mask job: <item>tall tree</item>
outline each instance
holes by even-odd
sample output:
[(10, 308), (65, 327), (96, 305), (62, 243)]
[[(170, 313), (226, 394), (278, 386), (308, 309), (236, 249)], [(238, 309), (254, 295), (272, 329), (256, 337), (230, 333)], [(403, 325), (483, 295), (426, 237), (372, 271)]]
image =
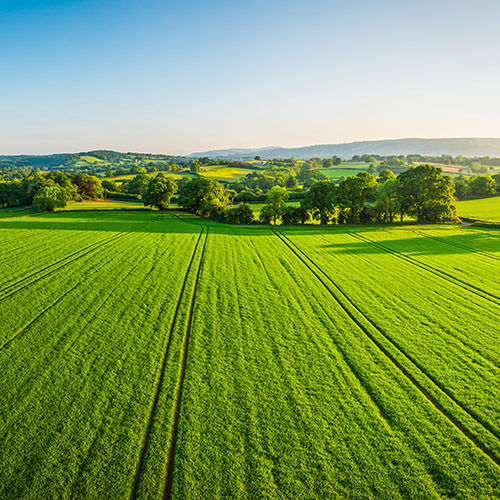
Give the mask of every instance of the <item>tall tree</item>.
[(312, 212), (314, 218), (319, 218), (322, 224), (327, 224), (330, 218), (335, 212), (336, 195), (337, 191), (335, 184), (331, 181), (324, 180), (314, 183), (307, 192), (304, 199), (301, 204), (302, 207)]
[(281, 217), (285, 211), (286, 207), (286, 202), (289, 197), (289, 192), (284, 188), (279, 186), (275, 186), (271, 189), (270, 189), (266, 195), (266, 199), (267, 201), (266, 205), (268, 213), (270, 213), (274, 224), (276, 225), (277, 219)]
[(191, 212), (201, 215), (208, 215), (213, 206), (224, 207), (227, 203), (227, 194), (221, 184), (214, 180), (203, 177), (196, 177), (188, 181), (180, 190), (178, 198), (178, 202), (182, 207)]
[(411, 216), (415, 216), (421, 222), (436, 222), (442, 220), (454, 220), (457, 216), (454, 193), (455, 193), (455, 187), (451, 177), (443, 176), (441, 168), (429, 164), (416, 167), (403, 172), (398, 175), (397, 190), (403, 212)]
[(143, 201), (145, 206), (153, 206), (162, 212), (167, 209), (173, 195), (177, 189), (177, 185), (174, 179), (170, 177), (159, 177), (159, 176), (150, 180), (146, 191), (143, 196)]
[(348, 177), (340, 183), (337, 196), (338, 204), (343, 210), (346, 217), (349, 222), (359, 222), (359, 218), (366, 202), (374, 197), (374, 189), (377, 184), (375, 177), (369, 173), (363, 172), (355, 176)]

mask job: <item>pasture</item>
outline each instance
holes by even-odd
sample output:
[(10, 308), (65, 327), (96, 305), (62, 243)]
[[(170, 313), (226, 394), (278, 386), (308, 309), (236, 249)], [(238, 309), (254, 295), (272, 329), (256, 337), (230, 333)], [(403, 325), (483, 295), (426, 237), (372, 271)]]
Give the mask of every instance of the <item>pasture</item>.
[(457, 208), (459, 216), (484, 221), (500, 223), (500, 196), (484, 198), (470, 200), (457, 201)]
[(233, 227), (174, 212), (101, 210), (48, 214), (0, 213), (0, 319), (0, 394), (0, 498), (338, 498), (491, 498), (498, 494), (500, 479), (500, 332), (498, 324), (500, 309), (500, 230), (453, 226)]

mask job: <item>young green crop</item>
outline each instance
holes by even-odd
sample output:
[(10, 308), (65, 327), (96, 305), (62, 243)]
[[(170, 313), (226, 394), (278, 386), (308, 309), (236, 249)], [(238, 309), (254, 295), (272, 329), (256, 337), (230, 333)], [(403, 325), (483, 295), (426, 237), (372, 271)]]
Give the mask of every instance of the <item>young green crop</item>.
[[(500, 410), (498, 403), (500, 364), (498, 308), (493, 298), (499, 294), (499, 231), (437, 226), (377, 227), (234, 227), (203, 221), (191, 215), (124, 212), (61, 213), (0, 219), (0, 234), (5, 245), (0, 251), (0, 314), (0, 391), (0, 496), (8, 498), (128, 498), (158, 498), (164, 495), (169, 457), (173, 457), (172, 498), (329, 498), (333, 497), (384, 498), (494, 497), (500, 480)], [(173, 433), (175, 407), (179, 409), (177, 433)]]

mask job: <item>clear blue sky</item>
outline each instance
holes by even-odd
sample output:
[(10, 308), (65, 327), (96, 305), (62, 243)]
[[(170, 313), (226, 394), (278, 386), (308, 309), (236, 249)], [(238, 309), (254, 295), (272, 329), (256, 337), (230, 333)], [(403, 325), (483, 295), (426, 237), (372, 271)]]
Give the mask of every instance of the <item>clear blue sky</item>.
[(58, 0), (50, 1), (0, 0), (0, 154), (61, 152), (105, 148), (127, 151), (186, 153), (220, 147), (289, 146), (401, 137), (500, 137), (500, 1), (496, 0), (299, 0), (198, 1)]

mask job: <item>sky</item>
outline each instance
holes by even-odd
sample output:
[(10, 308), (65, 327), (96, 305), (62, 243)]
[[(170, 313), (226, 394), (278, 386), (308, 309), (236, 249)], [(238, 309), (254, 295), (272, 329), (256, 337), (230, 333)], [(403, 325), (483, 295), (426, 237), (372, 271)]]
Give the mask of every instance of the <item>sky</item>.
[(500, 137), (500, 1), (496, 0), (286, 0), (206, 1), (188, 0), (56, 0), (50, 1), (0, 0), (0, 154), (73, 152), (103, 149), (180, 154), (229, 147), (293, 146), (410, 137)]

